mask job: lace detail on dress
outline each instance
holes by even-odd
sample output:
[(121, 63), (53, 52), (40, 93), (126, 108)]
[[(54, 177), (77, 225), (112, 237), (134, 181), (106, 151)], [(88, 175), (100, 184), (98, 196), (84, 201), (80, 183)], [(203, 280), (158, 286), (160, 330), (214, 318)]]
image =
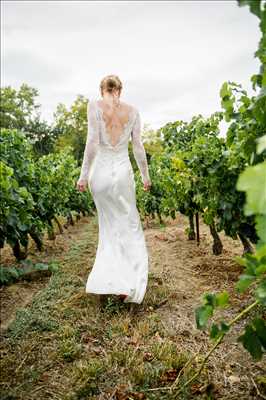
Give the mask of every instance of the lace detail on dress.
[(136, 110), (136, 116), (132, 130), (131, 134), (132, 136), (132, 142), (133, 154), (136, 161), (141, 174), (143, 183), (148, 181), (151, 182), (149, 174), (147, 159), (145, 150), (141, 137), (141, 121), (140, 114), (138, 110)]
[[(127, 116), (127, 121), (125, 122), (121, 121), (121, 116), (120, 114), (120, 118), (116, 112), (113, 112), (112, 116), (106, 114), (100, 105), (96, 101), (96, 105), (100, 113), (100, 117), (104, 127), (104, 131), (108, 144), (114, 149), (120, 145), (122, 139), (126, 133), (130, 124), (131, 122), (132, 124), (132, 118), (134, 114), (134, 109), (132, 106), (130, 109)], [(108, 128), (108, 125), (119, 129), (113, 129), (113, 132), (109, 132), (107, 128)], [(113, 137), (111, 136), (114, 136), (116, 142), (112, 141)], [(111, 123), (114, 122), (113, 124)]]
[(92, 163), (97, 151), (99, 143), (99, 125), (96, 112), (95, 102), (91, 102), (87, 104), (87, 109), (88, 129), (86, 143), (80, 175), (78, 182), (83, 181), (88, 181), (88, 174)]

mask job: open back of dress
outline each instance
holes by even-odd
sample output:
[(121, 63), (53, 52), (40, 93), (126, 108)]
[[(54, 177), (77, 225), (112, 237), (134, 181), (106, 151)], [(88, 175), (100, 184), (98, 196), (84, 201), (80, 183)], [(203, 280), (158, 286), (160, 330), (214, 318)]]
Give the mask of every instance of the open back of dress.
[(125, 104), (121, 104), (117, 107), (110, 107), (103, 102), (97, 102), (98, 109), (99, 109), (102, 120), (105, 126), (105, 131), (109, 138), (110, 143), (113, 147), (117, 146), (120, 141), (121, 137), (126, 131), (127, 126), (128, 126), (132, 119), (134, 110), (133, 107), (129, 106)]

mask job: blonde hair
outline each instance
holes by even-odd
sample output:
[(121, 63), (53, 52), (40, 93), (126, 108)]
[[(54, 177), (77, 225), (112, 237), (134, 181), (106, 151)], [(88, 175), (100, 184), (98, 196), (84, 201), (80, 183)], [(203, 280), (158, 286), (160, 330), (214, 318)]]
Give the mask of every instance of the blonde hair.
[(110, 93), (111, 93), (115, 90), (119, 91), (119, 95), (121, 94), (122, 88), (122, 83), (120, 79), (117, 75), (108, 75), (102, 79), (100, 83), (100, 88), (101, 94), (103, 97), (103, 92), (104, 90)]

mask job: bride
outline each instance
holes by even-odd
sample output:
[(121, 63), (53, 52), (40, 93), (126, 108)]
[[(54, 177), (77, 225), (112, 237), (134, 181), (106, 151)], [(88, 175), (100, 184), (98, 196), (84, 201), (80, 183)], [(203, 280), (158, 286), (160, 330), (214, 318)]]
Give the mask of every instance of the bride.
[(145, 191), (150, 190), (151, 184), (145, 150), (141, 138), (141, 123), (139, 111), (134, 107), (120, 100), (122, 84), (118, 76), (114, 75), (108, 75), (100, 82), (100, 88), (102, 99), (89, 102), (88, 107), (88, 132), (81, 171), (76, 190), (83, 191), (89, 187), (97, 210), (99, 231), (98, 240), (98, 245), (93, 267), (88, 277), (86, 285), (86, 292), (102, 295), (115, 294), (125, 302), (141, 303), (146, 291), (148, 276), (148, 254), (144, 235), (138, 210), (136, 206), (136, 188), (134, 175), (128, 152), (128, 143), (131, 136), (132, 142), (133, 154), (139, 168)]

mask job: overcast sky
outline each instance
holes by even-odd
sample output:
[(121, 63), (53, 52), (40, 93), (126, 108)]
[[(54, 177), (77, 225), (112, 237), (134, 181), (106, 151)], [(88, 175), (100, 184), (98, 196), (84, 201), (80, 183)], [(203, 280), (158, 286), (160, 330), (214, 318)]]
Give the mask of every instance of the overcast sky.
[(248, 7), (238, 7), (236, 0), (216, 1), (95, 1), (15, 1), (9, 0), (1, 2), (2, 33), (1, 38), (1, 86), (10, 85), (17, 89), (24, 82), (38, 89), (40, 95), (38, 100), (42, 105), (42, 117), (51, 123), (57, 103), (61, 102), (69, 106), (79, 93), (91, 99), (100, 98), (99, 85), (102, 78), (109, 74), (115, 74), (119, 76), (124, 86), (121, 99), (132, 104), (139, 109), (143, 122), (156, 129), (168, 122), (179, 119), (188, 120), (194, 115), (200, 113), (206, 116), (220, 109), (219, 89), (224, 81), (229, 80), (242, 84), (251, 93), (250, 76), (258, 72), (259, 62), (254, 57), (260, 37), (258, 18), (251, 14)]

